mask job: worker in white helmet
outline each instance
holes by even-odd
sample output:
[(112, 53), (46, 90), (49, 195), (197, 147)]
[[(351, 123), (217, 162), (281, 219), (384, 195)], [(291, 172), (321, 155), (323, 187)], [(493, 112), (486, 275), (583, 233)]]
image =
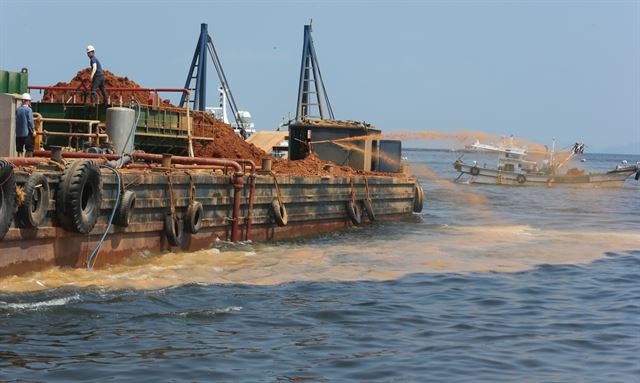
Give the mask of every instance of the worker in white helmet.
[(90, 59), (91, 75), (91, 97), (93, 103), (97, 103), (98, 99), (98, 95), (96, 91), (99, 87), (103, 97), (103, 104), (107, 106), (108, 100), (108, 94), (105, 88), (105, 78), (103, 69), (100, 62), (95, 55), (95, 48), (90, 44), (87, 48), (87, 55)]
[(16, 142), (16, 149), (18, 156), (22, 156), (23, 150), (25, 153), (25, 157), (32, 157), (34, 149), (34, 138), (36, 134), (35, 130), (33, 113), (31, 107), (31, 97), (29, 93), (24, 93), (21, 97), (22, 102), (20, 107), (16, 108), (16, 128), (15, 132)]

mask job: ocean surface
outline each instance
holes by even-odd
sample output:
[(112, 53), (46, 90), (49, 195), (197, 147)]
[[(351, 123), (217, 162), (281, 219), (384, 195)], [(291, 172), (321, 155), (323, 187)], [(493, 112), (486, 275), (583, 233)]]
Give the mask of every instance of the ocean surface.
[[(622, 189), (543, 188), (484, 186), (450, 182), (458, 176), (451, 164), (461, 153), (406, 150), (407, 160), (426, 188), (425, 211), (403, 222), (383, 223), (282, 243), (230, 245), (222, 242), (216, 248), (187, 254), (143, 255), (107, 270), (52, 269), (19, 277), (0, 279), (0, 381), (92, 382), (117, 381), (341, 382), (345, 381), (422, 382), (640, 382), (640, 185), (632, 179)], [(586, 162), (576, 164), (591, 170), (609, 170), (624, 159), (634, 164), (640, 156), (585, 154)]]

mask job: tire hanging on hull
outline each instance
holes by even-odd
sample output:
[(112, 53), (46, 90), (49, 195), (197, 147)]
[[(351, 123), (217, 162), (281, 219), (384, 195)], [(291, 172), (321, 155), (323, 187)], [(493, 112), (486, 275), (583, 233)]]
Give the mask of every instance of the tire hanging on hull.
[(278, 226), (282, 227), (287, 225), (288, 221), (288, 216), (286, 208), (284, 204), (280, 202), (277, 198), (274, 198), (272, 202), (272, 209), (274, 214), (274, 218)]
[(353, 224), (357, 226), (361, 224), (362, 218), (362, 214), (361, 210), (357, 201), (354, 201), (350, 200), (346, 202), (346, 211), (348, 216)]
[(202, 203), (195, 201), (189, 205), (187, 212), (186, 219), (185, 217), (187, 231), (192, 234), (198, 233), (201, 228), (203, 215), (204, 213)]
[(371, 200), (369, 199), (365, 199), (361, 202), (363, 202), (364, 209), (370, 222), (372, 222), (376, 220), (376, 218), (375, 213), (373, 209)]
[(56, 198), (56, 211), (59, 222), (65, 229), (83, 234), (87, 234), (92, 230), (96, 223), (100, 212), (100, 206), (102, 199), (102, 183), (100, 169), (94, 161), (86, 160), (76, 160), (67, 165), (64, 170), (59, 182)]
[(47, 178), (41, 173), (32, 173), (29, 177), (23, 188), (24, 194), (24, 203), (19, 208), (17, 216), (20, 226), (28, 228), (37, 228), (46, 216), (49, 208), (50, 189)]
[(413, 212), (418, 213), (422, 212), (423, 208), (424, 200), (424, 190), (421, 184), (416, 183), (416, 186), (414, 191), (413, 208)]
[(2, 240), (8, 231), (14, 219), (16, 185), (13, 170), (13, 165), (9, 162), (4, 160), (0, 160), (0, 240)]
[(117, 211), (115, 219), (115, 223), (119, 226), (124, 227), (128, 227), (130, 223), (133, 212), (135, 207), (136, 195), (134, 191), (128, 190), (124, 192), (124, 193)]
[(184, 221), (179, 219), (174, 219), (170, 213), (165, 216), (164, 229), (168, 241), (170, 245), (175, 246), (181, 246), (184, 236)]

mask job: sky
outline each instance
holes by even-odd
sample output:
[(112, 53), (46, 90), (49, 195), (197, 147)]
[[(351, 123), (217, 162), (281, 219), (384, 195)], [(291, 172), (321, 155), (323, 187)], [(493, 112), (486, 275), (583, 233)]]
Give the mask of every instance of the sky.
[[(79, 70), (89, 65), (85, 50), (90, 43), (104, 67), (119, 76), (126, 76), (146, 87), (183, 87), (202, 23), (207, 23), (238, 107), (250, 111), (258, 130), (274, 130), (284, 118), (295, 115), (304, 25), (313, 19), (313, 39), (328, 94), (336, 119), (367, 121), (390, 133), (434, 130), (443, 132), (480, 131), (499, 136), (508, 134), (549, 145), (554, 137), (561, 148), (577, 141), (586, 143), (588, 151), (640, 154), (640, 1), (330, 1), (132, 1), (28, 1), (0, 0), (0, 69), (17, 71), (27, 66), (30, 85), (52, 85), (60, 81), (69, 81)], [(217, 77), (211, 63), (208, 72), (208, 105), (218, 104)], [(438, 147), (443, 144), (425, 141), (404, 142), (404, 147)]]

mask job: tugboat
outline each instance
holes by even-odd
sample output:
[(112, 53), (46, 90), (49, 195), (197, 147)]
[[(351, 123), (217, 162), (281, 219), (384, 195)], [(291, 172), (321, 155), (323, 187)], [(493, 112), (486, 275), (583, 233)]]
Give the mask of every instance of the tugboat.
[(462, 158), (464, 154), (457, 159), (452, 166), (461, 173), (456, 180), (461, 180), (463, 175), (470, 175), (468, 182), (481, 184), (527, 186), (545, 186), (566, 185), (600, 187), (622, 187), (627, 178), (635, 174), (635, 179), (640, 180), (640, 170), (638, 165), (628, 165), (625, 161), (610, 171), (603, 173), (589, 173), (577, 168), (571, 168), (562, 175), (560, 170), (576, 155), (584, 152), (584, 144), (580, 143), (575, 144), (568, 155), (561, 159), (555, 151), (530, 151), (525, 147), (514, 146), (512, 139), (507, 142), (503, 140), (499, 145), (483, 144), (477, 141), (466, 149), (498, 154), (497, 167), (489, 166), (485, 163), (481, 165), (476, 161), (465, 163)]

